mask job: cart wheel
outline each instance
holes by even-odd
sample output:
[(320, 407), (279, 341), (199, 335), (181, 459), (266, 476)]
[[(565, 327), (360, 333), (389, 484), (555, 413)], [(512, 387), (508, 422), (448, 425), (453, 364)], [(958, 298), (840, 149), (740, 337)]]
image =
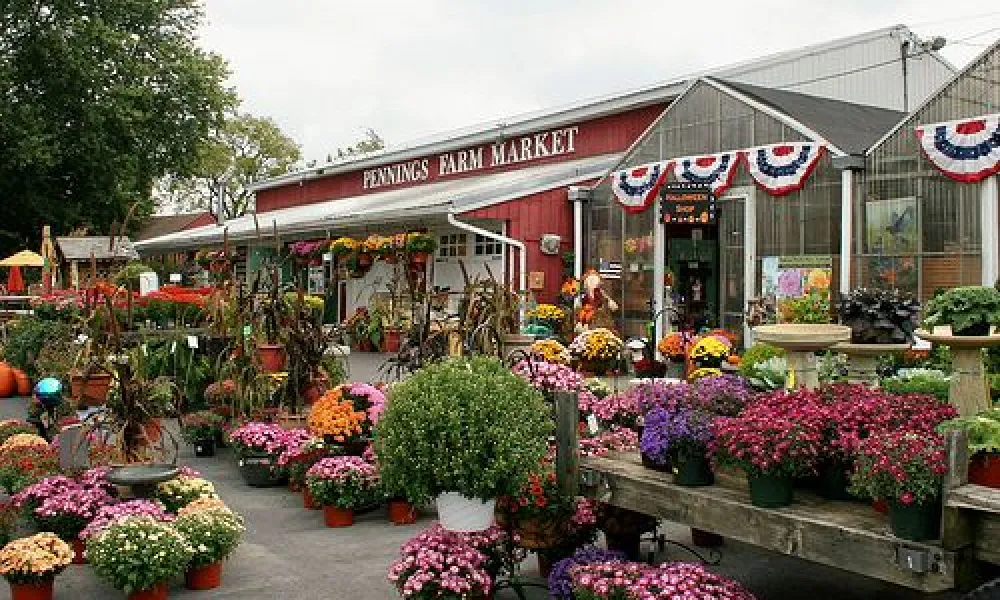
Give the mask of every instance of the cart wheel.
[(1000, 579), (995, 579), (977, 588), (965, 596), (965, 600), (1000, 600)]

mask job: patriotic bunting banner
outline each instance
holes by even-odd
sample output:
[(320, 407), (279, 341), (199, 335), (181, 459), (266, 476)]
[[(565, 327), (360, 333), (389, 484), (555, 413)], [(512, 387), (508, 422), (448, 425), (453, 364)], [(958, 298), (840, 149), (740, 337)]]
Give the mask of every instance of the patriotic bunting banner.
[(824, 151), (823, 145), (815, 142), (796, 142), (763, 146), (746, 150), (744, 154), (748, 170), (758, 186), (774, 196), (782, 196), (801, 189), (821, 157)]
[(973, 119), (918, 126), (916, 132), (922, 151), (934, 166), (950, 178), (961, 182), (974, 183), (1000, 172), (1000, 114), (994, 114)]
[(739, 161), (737, 152), (728, 152), (699, 157), (690, 157), (679, 159), (674, 163), (674, 176), (680, 182), (708, 185), (712, 193), (717, 197), (721, 196), (731, 185)]
[(671, 163), (666, 161), (639, 166), (637, 168), (616, 172), (612, 175), (612, 189), (617, 201), (626, 212), (633, 214), (640, 213), (646, 210), (651, 206), (666, 178), (666, 175)]

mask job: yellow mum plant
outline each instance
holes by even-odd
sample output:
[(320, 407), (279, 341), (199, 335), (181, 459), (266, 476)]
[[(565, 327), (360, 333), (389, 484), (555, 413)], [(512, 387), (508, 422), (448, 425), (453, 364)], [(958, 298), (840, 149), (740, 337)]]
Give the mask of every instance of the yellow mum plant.
[(21, 433), (10, 436), (0, 447), (0, 451), (23, 447), (27, 447), (48, 446), (49, 444), (45, 439), (35, 434), (24, 433)]
[(568, 349), (556, 340), (552, 339), (535, 341), (530, 348), (530, 353), (535, 356), (546, 362), (562, 365), (567, 365), (571, 362), (571, 357)]
[(0, 550), (0, 576), (15, 584), (43, 583), (52, 579), (71, 563), (75, 553), (70, 546), (53, 533), (43, 532), (28, 537), (15, 540), (9, 543)]

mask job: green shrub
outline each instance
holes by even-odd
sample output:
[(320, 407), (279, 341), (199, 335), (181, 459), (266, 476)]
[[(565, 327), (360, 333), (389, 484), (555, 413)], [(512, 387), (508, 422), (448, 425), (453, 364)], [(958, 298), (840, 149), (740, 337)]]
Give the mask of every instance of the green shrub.
[(403, 496), (415, 503), (423, 503), (443, 492), (454, 492), (484, 500), (518, 492), (546, 453), (547, 439), (553, 429), (550, 411), (541, 394), (495, 359), (480, 357), (470, 359), (454, 358), (426, 367), (392, 388), (386, 408), (375, 429), (375, 445), (383, 484), (389, 494)]
[[(59, 321), (46, 320), (33, 318), (25, 318), (13, 323), (8, 332), (8, 336), (3, 349), (3, 360), (24, 371), (33, 379), (39, 375), (39, 370), (36, 362), (44, 347), (54, 340), (64, 340), (72, 338), (73, 331), (70, 325)], [(58, 376), (64, 374), (52, 374)]]
[(895, 376), (881, 380), (881, 387), (886, 391), (895, 394), (925, 394), (934, 396), (942, 402), (947, 402), (949, 397), (950, 378), (942, 371), (934, 369), (915, 368), (913, 369), (900, 369)]

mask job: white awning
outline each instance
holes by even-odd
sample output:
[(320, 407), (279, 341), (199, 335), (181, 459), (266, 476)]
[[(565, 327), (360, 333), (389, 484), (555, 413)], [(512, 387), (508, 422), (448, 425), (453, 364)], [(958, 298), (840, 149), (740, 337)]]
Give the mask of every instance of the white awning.
[(223, 242), (223, 232), (228, 231), (229, 242), (244, 242), (258, 238), (273, 240), (274, 231), (284, 239), (332, 235), (360, 229), (399, 228), (443, 222), (447, 214), (468, 212), (548, 190), (602, 177), (619, 162), (621, 154), (613, 154), (474, 177), (470, 177), (281, 209), (256, 215), (248, 215), (228, 221), (223, 225), (212, 225), (173, 233), (135, 243), (135, 247), (142, 252), (180, 250), (215, 245)]

